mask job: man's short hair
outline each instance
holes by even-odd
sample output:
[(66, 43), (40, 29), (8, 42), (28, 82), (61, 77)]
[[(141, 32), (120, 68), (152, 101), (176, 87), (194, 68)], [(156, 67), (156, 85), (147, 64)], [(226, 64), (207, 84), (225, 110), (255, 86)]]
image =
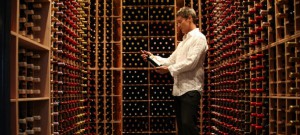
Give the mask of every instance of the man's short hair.
[(192, 18), (194, 23), (196, 24), (197, 22), (198, 16), (197, 18), (196, 13), (194, 9), (192, 8), (187, 7), (183, 7), (179, 9), (176, 14), (176, 17), (181, 16), (183, 18), (188, 19), (190, 15)]

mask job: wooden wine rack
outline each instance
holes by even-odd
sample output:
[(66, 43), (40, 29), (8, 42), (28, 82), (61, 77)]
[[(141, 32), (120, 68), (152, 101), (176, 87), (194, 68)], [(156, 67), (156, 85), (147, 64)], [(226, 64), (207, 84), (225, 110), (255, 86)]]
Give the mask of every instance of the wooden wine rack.
[[(171, 4), (167, 2), (161, 5), (155, 4), (155, 1), (147, 1), (141, 5), (139, 4), (129, 4), (124, 1), (122, 8), (124, 13), (129, 12), (131, 7), (132, 9), (137, 8), (146, 12), (142, 20), (128, 19), (130, 15), (133, 19), (134, 16), (139, 14), (129, 15), (125, 17), (122, 21), (123, 26), (123, 31), (126, 35), (122, 35), (123, 43), (129, 42), (129, 44), (132, 42), (138, 42), (143, 39), (148, 46), (141, 45), (136, 49), (129, 50), (124, 47), (130, 47), (123, 45), (124, 49), (123, 52), (123, 63), (128, 65), (123, 65), (123, 82), (122, 86), (126, 92), (128, 88), (139, 88), (134, 91), (139, 91), (139, 93), (143, 93), (147, 95), (142, 99), (128, 99), (127, 95), (123, 94), (123, 134), (169, 134), (176, 134), (175, 119), (174, 114), (167, 115), (157, 116), (158, 111), (153, 109), (159, 104), (164, 103), (172, 105), (172, 99), (161, 99), (157, 98), (161, 95), (155, 94), (155, 91), (167, 92), (167, 93), (171, 94), (169, 89), (173, 86), (169, 83), (162, 83), (157, 79), (169, 81), (170, 77), (161, 76), (154, 72), (152, 67), (143, 61), (142, 60), (139, 53), (140, 49), (150, 51), (155, 54), (162, 55), (169, 55), (172, 50), (164, 49), (159, 50), (154, 47), (160, 48), (162, 46), (155, 46), (154, 43), (157, 38), (161, 39), (164, 38), (169, 39), (173, 39), (175, 45), (176, 38), (175, 36), (176, 30), (174, 30), (175, 33), (169, 35), (163, 34), (163, 29), (155, 29), (158, 23), (164, 26), (168, 26), (168, 24), (175, 26), (174, 20), (166, 19), (155, 15), (151, 16), (153, 12), (161, 10), (162, 12), (165, 11), (172, 10), (163, 16), (169, 15), (170, 18), (175, 18), (175, 7), (176, 3), (175, 1)], [(147, 112), (137, 116), (131, 115), (124, 110), (129, 109), (135, 109), (132, 107), (128, 107), (128, 104), (138, 104), (140, 106), (144, 104), (145, 108), (140, 108)], [(142, 35), (138, 36), (128, 34), (126, 30), (126, 26), (135, 28), (139, 26), (143, 26), (146, 30)], [(133, 80), (139, 75), (143, 81), (143, 82), (137, 84), (127, 81), (125, 77), (129, 75), (130, 77), (130, 72), (134, 72), (136, 69), (137, 73), (132, 74)], [(133, 55), (135, 59), (140, 59), (140, 61), (131, 61), (134, 63), (142, 63), (142, 66), (131, 66), (124, 61), (124, 59), (127, 57)], [(134, 121), (135, 120), (139, 121), (146, 125), (139, 128), (139, 125), (131, 125), (130, 120)], [(170, 29), (164, 29), (170, 33), (174, 32)], [(171, 106), (166, 106), (166, 109), (173, 109), (169, 107)], [(168, 89), (159, 89), (165, 87)], [(126, 41), (131, 38), (133, 40)], [(161, 127), (157, 127), (159, 123)], [(137, 29), (132, 29), (133, 32)], [(163, 123), (161, 122), (167, 120), (167, 121)], [(140, 75), (142, 73), (145, 75)], [(171, 112), (173, 110), (168, 110)]]
[(90, 118), (92, 115), (92, 110), (90, 106), (93, 102), (89, 99), (90, 87), (89, 85), (92, 80), (90, 78), (90, 72), (88, 68), (89, 62), (89, 34), (88, 28), (89, 24), (89, 7), (90, 3), (88, 0), (68, 1), (61, 1), (57, 0), (52, 2), (51, 7), (51, 72), (51, 134), (88, 134), (91, 127), (90, 122)]
[[(299, 84), (297, 74), (292, 74), (299, 72), (299, 65), (296, 57), (299, 57), (299, 19), (300, 15), (299, 4), (299, 0), (281, 1), (283, 0), (269, 1), (262, 0), (254, 1), (241, 0), (231, 1), (223, 0), (225, 1), (206, 1), (206, 9), (212, 12), (206, 12), (206, 16), (214, 25), (209, 25), (206, 30), (210, 48), (208, 55), (208, 80), (209, 106), (213, 107), (210, 111), (210, 122), (204, 126), (208, 127), (209, 131), (203, 134), (215, 133), (226, 134), (278, 134), (282, 135), (295, 134), (299, 134), (299, 126), (298, 128), (299, 115), (297, 107), (300, 98), (298, 94), (299, 90)], [(242, 111), (230, 116), (237, 120), (242, 126), (229, 125), (231, 123), (223, 124), (219, 122), (230, 122), (231, 118), (224, 115), (217, 114), (214, 110), (218, 110), (215, 106), (220, 104), (216, 100), (221, 100), (224, 99), (231, 99), (238, 102), (232, 103), (231, 109), (235, 109), (235, 106), (242, 106), (233, 111)], [(214, 85), (218, 80), (216, 82), (217, 75), (223, 75), (219, 71), (223, 73), (237, 71), (237, 72), (226, 77), (230, 77), (236, 78), (238, 82), (230, 84), (223, 84), (224, 87), (234, 87), (232, 91), (226, 93), (226, 89), (221, 89)], [(227, 51), (223, 46), (228, 47), (229, 49), (237, 47), (238, 52), (231, 55), (227, 55), (220, 59), (218, 54), (220, 49)], [(218, 18), (225, 14), (225, 20), (230, 21), (229, 26), (223, 24)], [(232, 38), (231, 46), (227, 43), (227, 39), (231, 41), (229, 34), (231, 30), (238, 35)], [(261, 16), (266, 16), (266, 20), (258, 21)], [(221, 29), (221, 33), (214, 33), (219, 35), (213, 36), (214, 32)], [(226, 38), (217, 39), (224, 35), (229, 37)], [(230, 64), (231, 68), (224, 69)], [(260, 33), (260, 27), (264, 30)], [(226, 14), (227, 10), (232, 12)], [(226, 11), (221, 9), (225, 7)], [(220, 118), (226, 116), (225, 119)], [(225, 41), (225, 44), (220, 43)], [(207, 4), (212, 2), (214, 4)], [(221, 90), (220, 92), (215, 90)]]
[[(295, 106), (300, 105), (298, 75), (292, 73), (299, 73), (299, 64), (300, 26), (300, 0), (278, 0), (274, 1), (258, 0), (239, 0), (231, 1), (225, 0), (217, 1), (209, 1), (217, 4), (212, 6), (219, 6), (223, 3), (231, 2), (228, 7), (235, 11), (242, 11), (238, 13), (235, 21), (242, 21), (244, 24), (236, 24), (244, 33), (238, 34), (236, 40), (243, 40), (243, 42), (232, 42), (239, 44), (232, 48), (240, 50), (223, 61), (210, 56), (214, 54), (208, 51), (207, 78), (207, 86), (201, 98), (199, 113), (199, 126), (202, 134), (226, 132), (233, 134), (260, 134), (264, 133), (275, 134), (300, 134), (298, 123), (292, 120), (299, 120), (299, 110)], [(37, 134), (51, 134), (51, 105), (52, 101), (50, 84), (51, 54), (51, 5), (54, 0), (35, 0), (36, 5), (33, 11), (25, 11), (27, 7), (22, 4), (22, 0), (12, 0), (11, 17), (11, 65), (11, 103), (11, 120), (12, 134), (24, 134), (19, 128), (31, 126), (32, 120)], [(149, 98), (146, 102), (149, 110), (152, 102), (149, 95), (154, 94), (150, 92), (152, 69), (148, 66), (144, 68), (124, 67), (124, 54), (135, 54), (139, 52), (124, 52), (123, 35), (123, 22), (127, 22), (122, 19), (124, 5), (121, 0), (95, 0), (96, 8), (95, 21), (96, 39), (93, 43), (89, 40), (88, 44), (95, 44), (95, 49), (90, 52), (95, 54), (95, 66), (89, 66), (90, 78), (94, 77), (95, 83), (87, 83), (95, 86), (95, 96), (89, 95), (89, 103), (95, 101), (95, 122), (87, 123), (88, 127), (96, 126), (94, 134), (124, 134), (123, 119), (122, 113), (124, 101), (123, 96), (123, 71), (134, 70), (147, 71), (148, 81), (147, 85)], [(209, 15), (216, 11), (215, 16), (219, 15), (217, 10), (213, 8), (208, 13), (204, 7), (211, 6), (204, 0), (177, 0), (169, 7), (174, 7), (174, 14), (180, 7), (189, 6), (195, 9), (199, 18), (198, 26), (202, 32), (206, 34), (210, 45), (219, 49), (223, 48), (222, 40), (212, 43), (210, 27), (221, 27), (220, 22), (211, 22)], [(244, 102), (231, 104), (241, 107), (243, 111), (240, 115), (233, 116), (245, 121), (237, 128), (241, 129), (233, 131), (225, 126), (221, 126), (224, 130), (213, 127), (211, 125), (220, 125), (219, 119), (223, 119), (224, 115), (217, 114), (211, 110), (216, 109), (215, 103), (221, 103), (217, 99), (227, 99), (227, 98)], [(243, 72), (234, 76), (241, 81), (233, 85), (236, 91), (229, 92), (225, 96), (220, 92), (215, 92), (211, 85), (217, 81), (211, 78), (218, 74), (215, 70), (227, 63), (241, 63), (226, 69), (219, 69), (228, 72), (239, 70)], [(241, 9), (237, 6), (243, 6), (243, 2), (252, 2), (256, 3), (267, 2), (266, 10), (275, 9), (267, 15), (267, 22), (274, 23), (259, 35), (254, 33), (260, 25), (264, 27), (264, 23), (256, 23), (252, 26), (244, 25), (256, 19), (247, 16), (255, 6), (250, 4)], [(37, 91), (33, 92), (27, 85), (31, 85), (33, 79), (27, 71), (32, 65), (19, 63), (19, 59), (25, 49), (26, 60), (32, 54), (37, 54), (33, 65), (37, 68), (38, 80), (35, 85)], [(143, 21), (131, 21), (132, 23), (147, 23), (148, 35), (142, 38), (148, 39), (146, 49), (151, 50), (150, 37), (151, 23), (166, 22), (147, 19)], [(176, 36), (174, 35), (176, 46), (183, 36), (179, 30), (175, 29)], [(263, 123), (269, 126), (265, 131), (260, 131), (258, 123)], [(155, 134), (160, 132), (151, 132), (152, 127), (150, 123), (147, 131), (139, 134)], [(32, 14), (36, 15), (31, 23), (25, 23)], [(20, 70), (26, 70), (25, 76), (20, 76)], [(26, 88), (20, 88), (19, 84), (26, 83)], [(268, 66), (268, 69), (260, 69), (260, 65)], [(157, 118), (146, 117), (146, 122)], [(260, 107), (258, 103), (266, 103), (266, 106)], [(167, 133), (176, 135), (176, 130)], [(254, 13), (254, 17), (259, 17), (259, 13)], [(169, 51), (157, 52), (156, 53), (170, 53)], [(259, 44), (254, 41), (265, 40)], [(260, 80), (264, 76), (269, 80)], [(32, 131), (26, 129), (25, 132), (32, 133)], [(111, 13), (107, 12), (110, 5)], [(101, 9), (103, 14), (97, 14)], [(104, 31), (102, 36), (99, 31)], [(230, 86), (224, 83), (224, 87)], [(20, 114), (25, 115), (22, 119)], [(261, 114), (265, 115), (263, 120)], [(258, 71), (252, 68), (259, 68)], [(262, 87), (264, 92), (260, 92)], [(231, 12), (229, 16), (235, 13)], [(227, 35), (223, 33), (218, 35)], [(98, 39), (100, 35), (102, 40)], [(253, 57), (262, 57), (256, 59)]]
[[(122, 72), (122, 45), (121, 41), (122, 33), (121, 34), (122, 29), (121, 25), (122, 17), (122, 9), (121, 11), (122, 3), (120, 0), (95, 0), (95, 7), (95, 11), (91, 11), (96, 21), (94, 25), (96, 25), (95, 30), (95, 35), (96, 40), (90, 43), (94, 45), (95, 52), (93, 52), (95, 56), (94, 66), (90, 66), (89, 68), (94, 75), (95, 79), (95, 95), (94, 99), (96, 102), (95, 106), (96, 108), (95, 127), (96, 125), (96, 134), (122, 134), (122, 88), (121, 84)], [(103, 35), (99, 35), (101, 30)]]
[[(20, 0), (13, 0), (11, 3), (11, 29), (10, 33), (11, 37), (11, 47), (10, 60), (11, 62), (10, 83), (11, 119), (11, 133), (14, 134), (45, 134), (50, 134), (50, 80), (50, 55), (50, 33), (50, 1), (46, 0), (36, 0), (32, 9), (27, 6), (33, 2), (29, 1), (25, 2)], [(33, 21), (29, 23), (28, 21), (33, 17)]]
[[(50, 60), (51, 51), (50, 47), (51, 41), (51, 20), (55, 22), (55, 18), (51, 18), (52, 2), (56, 2), (58, 1), (40, 0), (34, 2), (37, 3), (41, 3), (42, 7), (31, 13), (36, 16), (33, 24), (28, 24), (24, 27), (26, 21), (29, 13), (26, 14), (24, 19), (23, 12), (19, 12), (26, 9), (26, 4), (22, 5), (20, 0), (14, 0), (12, 3), (11, 13), (12, 11), (11, 26), (11, 44), (13, 49), (11, 55), (11, 60), (16, 61), (11, 64), (12, 70), (17, 72), (11, 72), (12, 80), (11, 96), (12, 128), (13, 134), (19, 134), (20, 123), (24, 122), (24, 120), (19, 118), (20, 111), (25, 108), (28, 111), (34, 111), (36, 118), (40, 115), (41, 121), (36, 123), (41, 123), (41, 134), (50, 134), (54, 132), (50, 130), (52, 111), (50, 105), (56, 104), (51, 97), (50, 88)], [(96, 66), (89, 67), (91, 74), (89, 77), (95, 79), (95, 84), (88, 83), (88, 85), (96, 85), (95, 97), (90, 96), (91, 102), (95, 101), (96, 112), (95, 123), (90, 123), (87, 125), (96, 127), (95, 134), (106, 134), (110, 133), (117, 134), (122, 134), (122, 99), (122, 69), (122, 62), (123, 46), (121, 41), (122, 37), (122, 2), (119, 0), (97, 0), (96, 3), (90, 3), (92, 4), (96, 4), (96, 7), (103, 3), (102, 15), (98, 15), (99, 8), (96, 8), (96, 26), (95, 55)], [(22, 94), (23, 98), (19, 97), (18, 84), (19, 76), (18, 72), (19, 66), (18, 59), (20, 51), (19, 50), (24, 48), (27, 51), (36, 53), (40, 55), (38, 62), (40, 66), (41, 72), (39, 70), (40, 78), (39, 92), (31, 98), (31, 94)], [(201, 9), (199, 1), (183, 1), (179, 0), (175, 2), (175, 11), (184, 6), (191, 6), (196, 10), (200, 19), (201, 16)], [(108, 99), (111, 100), (112, 106), (110, 111), (114, 114), (100, 116), (99, 113), (107, 114), (107, 107)], [(183, 35), (176, 28), (175, 31), (179, 36), (175, 36), (175, 43), (181, 39)], [(98, 40), (98, 30), (103, 30), (103, 40)], [(107, 13), (107, 7), (108, 3), (112, 5), (111, 13)], [(111, 127), (112, 131), (106, 129), (101, 132), (99, 127)], [(111, 40), (106, 38), (110, 36), (107, 35), (107, 30), (110, 30)], [(44, 106), (41, 108), (31, 108), (26, 106)], [(34, 35), (27, 36), (28, 32), (32, 30)], [(99, 61), (99, 56), (102, 52), (103, 61)], [(202, 122), (199, 121), (201, 130), (202, 130)], [(108, 121), (107, 117), (112, 117), (112, 120)], [(98, 67), (98, 66), (100, 62), (104, 66)], [(150, 25), (149, 20), (147, 20), (148, 28)], [(201, 28), (201, 20), (199, 19), (199, 25)], [(111, 76), (111, 81), (106, 80)], [(106, 51), (111, 49), (111, 53)], [(111, 57), (108, 62), (107, 57)], [(102, 24), (102, 27), (101, 27), (97, 24)], [(194, 5), (198, 2), (198, 6)], [(106, 19), (110, 17), (110, 21)], [(136, 68), (128, 68), (133, 70)], [(158, 21), (150, 21), (153, 22), (160, 22)], [(148, 39), (148, 44), (151, 42)], [(202, 116), (200, 110), (199, 114)], [(99, 110), (100, 105), (102, 108)], [(31, 2), (30, 0), (25, 2)], [(146, 69), (149, 71), (152, 69)], [(31, 27), (35, 30), (30, 29)], [(148, 132), (150, 134), (154, 133)]]

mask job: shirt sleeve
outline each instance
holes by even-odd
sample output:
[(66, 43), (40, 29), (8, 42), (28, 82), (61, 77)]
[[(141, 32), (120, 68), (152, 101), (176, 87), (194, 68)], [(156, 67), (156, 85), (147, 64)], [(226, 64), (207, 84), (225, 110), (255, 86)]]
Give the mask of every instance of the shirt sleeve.
[(202, 54), (206, 54), (207, 46), (206, 40), (202, 38), (196, 37), (198, 38), (192, 39), (195, 40), (189, 49), (187, 53), (187, 58), (184, 60), (176, 63), (169, 66), (168, 67), (169, 70), (172, 76), (176, 76), (181, 73), (184, 72), (194, 69), (198, 63), (199, 60), (202, 55)]
[(176, 57), (177, 53), (177, 49), (175, 49), (175, 50), (168, 58), (164, 58), (159, 56), (155, 56), (156, 60), (158, 60), (162, 65), (167, 66), (174, 64), (175, 64)]

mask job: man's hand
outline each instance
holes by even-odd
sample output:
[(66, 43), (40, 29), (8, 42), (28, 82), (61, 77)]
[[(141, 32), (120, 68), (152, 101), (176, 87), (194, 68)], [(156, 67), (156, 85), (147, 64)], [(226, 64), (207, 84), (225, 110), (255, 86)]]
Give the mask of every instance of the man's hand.
[(151, 54), (153, 53), (143, 50), (140, 51), (142, 57), (145, 62), (147, 62), (147, 57), (154, 54)]
[(157, 67), (156, 66), (155, 71), (160, 74), (165, 74), (169, 72), (168, 67), (166, 66), (159, 66), (161, 67)]

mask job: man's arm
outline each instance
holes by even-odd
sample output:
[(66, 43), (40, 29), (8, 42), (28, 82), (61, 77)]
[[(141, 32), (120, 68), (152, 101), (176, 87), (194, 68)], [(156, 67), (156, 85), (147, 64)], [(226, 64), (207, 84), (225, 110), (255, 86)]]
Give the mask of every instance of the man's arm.
[(195, 40), (189, 49), (187, 54), (187, 58), (185, 60), (181, 61), (178, 62), (169, 66), (168, 65), (168, 69), (172, 76), (175, 76), (183, 72), (185, 72), (194, 69), (198, 63), (199, 60), (203, 53), (206, 53), (207, 48), (207, 44), (205, 39), (201, 38), (196, 38)]
[(175, 64), (176, 57), (177, 53), (177, 49), (175, 49), (175, 50), (168, 58), (164, 58), (159, 56), (155, 56), (156, 59), (164, 66), (168, 66), (174, 64)]

